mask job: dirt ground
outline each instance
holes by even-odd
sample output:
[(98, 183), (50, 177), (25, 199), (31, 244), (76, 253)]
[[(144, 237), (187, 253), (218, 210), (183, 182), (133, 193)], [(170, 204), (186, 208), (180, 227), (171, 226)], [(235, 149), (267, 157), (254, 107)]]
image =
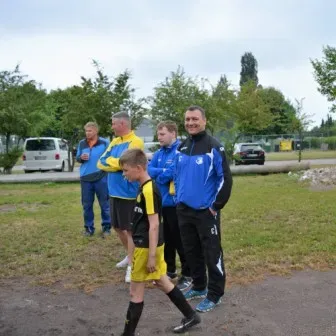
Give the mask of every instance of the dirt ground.
[[(260, 283), (242, 287), (234, 287), (227, 289), (223, 303), (212, 312), (202, 315), (202, 324), (189, 332), (188, 335), (266, 336), (336, 336), (336, 270), (325, 272), (306, 271), (295, 273), (290, 277), (270, 277)], [(60, 284), (49, 287), (32, 286), (21, 280), (0, 282), (0, 336), (33, 336), (38, 335), (49, 336), (62, 335), (87, 336), (120, 335), (128, 302), (128, 289), (126, 285), (109, 285), (96, 290), (90, 294), (86, 294), (81, 291), (64, 289)], [(179, 322), (181, 317), (165, 295), (154, 289), (148, 289), (146, 297), (143, 315), (138, 327), (138, 335), (146, 336), (171, 334), (169, 328)], [(198, 301), (192, 302), (194, 306)]]

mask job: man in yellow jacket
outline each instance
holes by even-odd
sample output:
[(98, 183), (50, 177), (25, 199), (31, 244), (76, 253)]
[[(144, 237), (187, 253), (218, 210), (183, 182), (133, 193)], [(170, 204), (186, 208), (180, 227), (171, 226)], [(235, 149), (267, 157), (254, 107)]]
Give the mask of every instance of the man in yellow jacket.
[(127, 267), (125, 282), (130, 282), (131, 276), (132, 249), (127, 248), (133, 244), (127, 242), (132, 241), (131, 226), (132, 216), (134, 212), (134, 207), (139, 185), (137, 182), (130, 182), (124, 178), (123, 173), (119, 164), (119, 159), (124, 151), (130, 148), (137, 148), (144, 149), (144, 143), (142, 139), (137, 136), (131, 128), (131, 121), (129, 115), (125, 112), (120, 112), (112, 115), (112, 128), (116, 137), (112, 141), (105, 152), (100, 158), (98, 162), (97, 167), (102, 170), (108, 172), (108, 188), (110, 199), (111, 225), (117, 233), (128, 254), (122, 261), (117, 264), (117, 267)]

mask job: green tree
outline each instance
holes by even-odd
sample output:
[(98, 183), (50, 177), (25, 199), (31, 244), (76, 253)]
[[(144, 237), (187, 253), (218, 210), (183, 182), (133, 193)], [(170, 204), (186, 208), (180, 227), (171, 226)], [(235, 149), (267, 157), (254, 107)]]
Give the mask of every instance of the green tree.
[(336, 48), (328, 45), (323, 49), (324, 56), (322, 60), (311, 60), (311, 63), (314, 69), (314, 73), (315, 79), (319, 86), (318, 91), (327, 97), (328, 101), (332, 103), (331, 109), (332, 113), (336, 111), (336, 103), (335, 105), (336, 97)]
[(273, 120), (269, 127), (261, 130), (260, 132), (264, 134), (285, 134), (291, 131), (292, 120), (295, 116), (295, 107), (286, 99), (281, 91), (271, 87), (265, 88), (259, 88), (259, 93), (263, 101), (269, 108), (273, 116)]
[(295, 118), (293, 118), (292, 123), (292, 127), (294, 131), (298, 132), (300, 144), (299, 151), (298, 161), (301, 162), (302, 156), (302, 148), (304, 137), (304, 133), (308, 131), (308, 127), (312, 124), (311, 115), (306, 114), (303, 110), (303, 102), (304, 98), (300, 99), (301, 100), (296, 99), (295, 114)]
[[(96, 76), (92, 78), (81, 77), (82, 83), (77, 86), (73, 86), (63, 90), (55, 90), (50, 93), (48, 101), (48, 106), (53, 112), (54, 118), (48, 128), (48, 134), (54, 134), (65, 139), (69, 142), (69, 157), (73, 149), (77, 144), (80, 138), (84, 137), (83, 127), (87, 121), (96, 121), (99, 126), (101, 135), (112, 137), (111, 124), (111, 115), (123, 109), (131, 115), (133, 128), (136, 128), (141, 122), (147, 110), (144, 106), (144, 99), (135, 99), (135, 91), (129, 83), (131, 77), (129, 72), (125, 71), (113, 79), (107, 76), (95, 60), (93, 64), (96, 69)], [(74, 170), (73, 166), (68, 169)]]
[(151, 107), (150, 112), (151, 117), (155, 125), (162, 120), (171, 120), (177, 123), (180, 134), (185, 134), (184, 123), (184, 114), (189, 105), (200, 105), (207, 111), (208, 126), (211, 132), (213, 130), (214, 122), (210, 115), (211, 111), (210, 93), (204, 88), (205, 81), (192, 78), (186, 75), (182, 67), (178, 67), (177, 71), (171, 72), (170, 77), (166, 77), (164, 81), (154, 88), (154, 95), (148, 98)]
[(145, 102), (145, 98), (135, 99), (135, 89), (130, 85), (131, 73), (126, 70), (113, 79), (104, 73), (97, 61), (93, 61), (93, 64), (96, 69), (96, 77), (92, 79), (90, 78), (81, 77), (82, 81), (81, 87), (83, 88), (86, 102), (86, 112), (85, 112), (87, 120), (95, 120), (100, 126), (101, 134), (112, 136), (111, 129), (111, 116), (112, 114), (121, 110), (127, 111), (131, 117), (132, 121), (132, 127), (134, 128), (138, 127), (147, 111), (144, 106)]
[(251, 80), (244, 84), (241, 88), (240, 92), (238, 93), (236, 102), (234, 108), (235, 124), (236, 122), (240, 133), (245, 135), (250, 134), (258, 134), (262, 130), (269, 127), (273, 121), (274, 117), (270, 109), (269, 105), (264, 102), (261, 92), (263, 90), (255, 87), (255, 82)]
[(7, 156), (13, 158), (8, 161), (6, 156), (2, 158), (1, 162), (12, 162), (12, 164), (7, 164), (6, 172), (10, 173), (12, 168), (16, 162), (14, 157), (21, 152), (17, 149), (13, 149), (13, 153), (11, 153), (9, 144), (12, 135), (16, 135), (20, 138), (23, 139), (29, 136), (39, 136), (51, 118), (47, 112), (46, 107), (46, 93), (39, 84), (32, 80), (27, 81), (27, 76), (22, 74), (18, 65), (13, 71), (0, 71), (0, 133), (6, 136), (6, 152)]
[(241, 64), (240, 81), (240, 85), (241, 87), (248, 82), (251, 81), (253, 82), (255, 86), (258, 86), (258, 63), (256, 59), (252, 53), (250, 52), (246, 52), (241, 58)]

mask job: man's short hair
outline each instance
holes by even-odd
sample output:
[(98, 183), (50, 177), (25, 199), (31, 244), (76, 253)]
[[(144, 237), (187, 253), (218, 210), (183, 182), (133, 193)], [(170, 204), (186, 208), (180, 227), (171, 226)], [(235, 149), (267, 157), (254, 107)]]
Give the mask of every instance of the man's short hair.
[(130, 117), (128, 113), (126, 112), (118, 112), (112, 115), (112, 119), (124, 119), (130, 121)]
[(203, 108), (197, 105), (192, 105), (188, 107), (186, 111), (186, 112), (189, 111), (194, 111), (199, 110), (201, 113), (203, 119), (205, 119), (206, 118), (205, 111)]
[(146, 154), (140, 149), (136, 148), (132, 148), (125, 151), (122, 155), (119, 160), (119, 163), (120, 167), (121, 167), (126, 164), (130, 166), (134, 167), (139, 165), (146, 169), (148, 160), (147, 159)]
[(89, 128), (89, 127), (92, 128), (97, 128), (95, 129), (99, 130), (98, 124), (95, 122), (87, 122), (84, 127), (84, 129)]
[(157, 126), (157, 130), (161, 130), (162, 128), (166, 127), (168, 131), (172, 133), (175, 132), (176, 136), (177, 136), (178, 131), (177, 124), (175, 122), (168, 120), (167, 121), (163, 121), (158, 124)]

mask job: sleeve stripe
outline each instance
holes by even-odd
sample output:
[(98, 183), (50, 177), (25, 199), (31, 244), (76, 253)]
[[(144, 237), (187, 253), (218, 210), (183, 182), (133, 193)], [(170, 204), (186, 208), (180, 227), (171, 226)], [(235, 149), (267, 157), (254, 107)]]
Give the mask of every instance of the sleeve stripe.
[(151, 183), (147, 183), (144, 187), (143, 193), (145, 198), (146, 207), (146, 211), (148, 215), (151, 215), (157, 213), (157, 207), (155, 206), (155, 202), (154, 198), (155, 198), (152, 181)]

